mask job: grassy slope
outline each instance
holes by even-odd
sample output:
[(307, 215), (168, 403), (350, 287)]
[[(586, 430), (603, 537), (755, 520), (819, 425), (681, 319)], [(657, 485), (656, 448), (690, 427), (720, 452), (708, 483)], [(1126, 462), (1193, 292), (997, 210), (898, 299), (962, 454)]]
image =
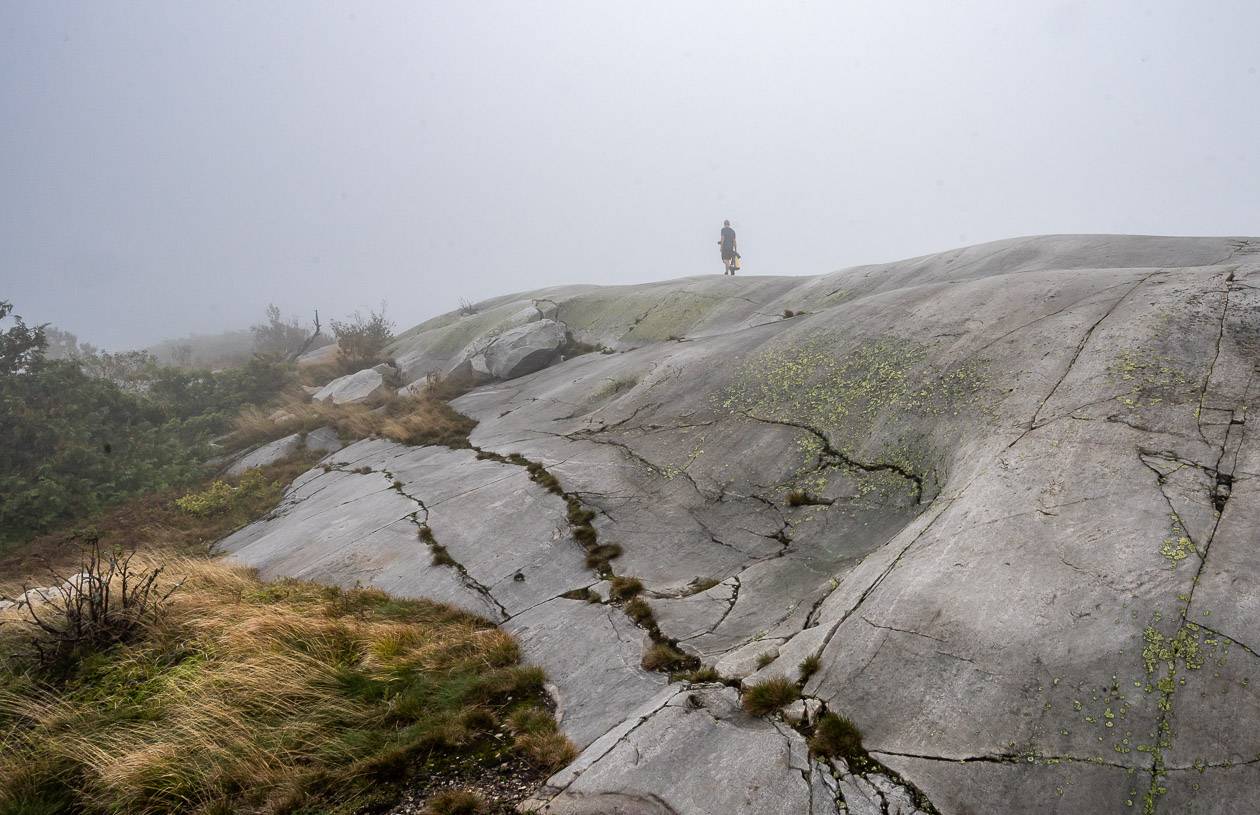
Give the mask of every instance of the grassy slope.
[[(12, 577), (0, 590), (13, 592), (16, 576), (32, 574), (40, 560), (73, 567), (76, 534), (96, 534), (107, 545), (136, 546), (150, 562), (171, 563), (170, 578), (188, 578), (166, 615), (139, 640), (86, 660), (69, 680), (53, 683), (20, 656), (0, 659), (0, 815), (83, 812), (326, 813), (380, 811), (409, 783), (431, 786), (449, 767), (466, 776), (470, 764), (487, 770), (524, 759), (541, 776), (572, 759), (573, 750), (547, 711), (540, 670), (521, 666), (515, 643), (489, 622), (432, 602), (399, 600), (374, 590), (345, 591), (293, 581), (265, 584), (247, 571), (204, 559), (212, 542), (274, 507), (285, 485), (312, 462), (301, 458), (267, 468), (220, 511), (202, 518), (179, 508), (177, 492), (139, 496), (82, 526), (45, 536), (0, 558), (0, 573)], [(386, 411), (340, 410), (345, 435), (388, 434), (413, 443), (434, 436), (456, 440), (468, 421), (435, 399), (401, 400)], [(0, 654), (22, 650), (15, 626), (0, 627)]]

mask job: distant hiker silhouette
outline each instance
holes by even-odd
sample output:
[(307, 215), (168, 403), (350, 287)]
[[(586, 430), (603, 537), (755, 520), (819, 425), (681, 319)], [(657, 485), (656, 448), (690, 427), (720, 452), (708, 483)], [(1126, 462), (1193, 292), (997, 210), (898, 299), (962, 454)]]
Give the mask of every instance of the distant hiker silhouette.
[(721, 255), (725, 269), (724, 274), (734, 275), (740, 267), (740, 256), (737, 251), (736, 234), (731, 227), (729, 220), (725, 220), (721, 230), (719, 243), (721, 251)]

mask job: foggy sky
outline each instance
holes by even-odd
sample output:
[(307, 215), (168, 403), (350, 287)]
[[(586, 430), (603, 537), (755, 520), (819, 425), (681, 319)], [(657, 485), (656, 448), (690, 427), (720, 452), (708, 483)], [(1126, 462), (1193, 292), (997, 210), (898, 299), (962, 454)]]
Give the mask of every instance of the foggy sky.
[(749, 274), (814, 274), (1000, 238), (1039, 233), (1260, 234), (1260, 4), (1251, 0), (1046, 2), (637, 2), (172, 2), (0, 0), (0, 294), (31, 322), (50, 321), (115, 350), (185, 334), (248, 326), (271, 300), (287, 311), (338, 316), (385, 301), (401, 329), (468, 300), (564, 282), (624, 283), (722, 271), (715, 242), (723, 218), (733, 220)]

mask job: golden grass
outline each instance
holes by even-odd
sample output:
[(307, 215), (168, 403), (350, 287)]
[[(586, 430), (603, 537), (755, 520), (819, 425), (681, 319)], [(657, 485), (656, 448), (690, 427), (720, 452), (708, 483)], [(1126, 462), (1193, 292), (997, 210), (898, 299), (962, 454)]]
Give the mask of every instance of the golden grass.
[(573, 750), (540, 706), (542, 674), (521, 666), (514, 640), (487, 621), (436, 603), (396, 600), (376, 590), (344, 591), (293, 581), (265, 585), (244, 568), (203, 560), (183, 559), (167, 563), (169, 578), (186, 580), (165, 614), (139, 641), (84, 662), (67, 684), (51, 685), (13, 661), (0, 669), (0, 813), (71, 812), (188, 813), (253, 812), (350, 812), (383, 796), (406, 764), (479, 747), (502, 719), (534, 722), (531, 732), (520, 732), (514, 748), (549, 770), (572, 758)]
[[(294, 397), (283, 403), (262, 408), (246, 408), (238, 417), (227, 442), (230, 449), (243, 449), (297, 433), (308, 432), (324, 426), (332, 426), (344, 440), (383, 437), (411, 445), (438, 444), (454, 447), (467, 447), (469, 433), (476, 423), (453, 409), (441, 399), (427, 393), (417, 396), (392, 398), (379, 406), (356, 404), (337, 405), (330, 403), (307, 401)], [(270, 417), (278, 408), (289, 414), (288, 418), (274, 422)]]

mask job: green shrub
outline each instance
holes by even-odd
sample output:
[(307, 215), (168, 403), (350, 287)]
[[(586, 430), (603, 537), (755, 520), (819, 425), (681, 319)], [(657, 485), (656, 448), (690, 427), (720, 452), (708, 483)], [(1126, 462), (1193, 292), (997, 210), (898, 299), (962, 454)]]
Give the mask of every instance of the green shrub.
[(200, 517), (210, 517), (231, 512), (269, 490), (275, 489), (277, 485), (268, 481), (259, 469), (250, 469), (243, 474), (235, 485), (222, 480), (217, 480), (204, 490), (187, 494), (176, 499), (175, 503), (181, 510)]
[(332, 321), (331, 325), (333, 332), (337, 339), (341, 360), (347, 369), (361, 369), (385, 361), (385, 348), (393, 339), (394, 324), (385, 318), (385, 307), (383, 303), (380, 313), (371, 310), (366, 318), (356, 311), (348, 321)]
[[(159, 366), (144, 353), (103, 354), (84, 346), (62, 360), (47, 357), (43, 328), (28, 328), (16, 317), (13, 326), (0, 332), (0, 547), (23, 541), (73, 519), (84, 518), (134, 495), (186, 485), (203, 477), (202, 463), (213, 454), (208, 442), (226, 431), (243, 406), (271, 400), (292, 379), (289, 368), (254, 360), (240, 367), (220, 372), (182, 370)], [(0, 320), (9, 315), (11, 306), (0, 302)]]

